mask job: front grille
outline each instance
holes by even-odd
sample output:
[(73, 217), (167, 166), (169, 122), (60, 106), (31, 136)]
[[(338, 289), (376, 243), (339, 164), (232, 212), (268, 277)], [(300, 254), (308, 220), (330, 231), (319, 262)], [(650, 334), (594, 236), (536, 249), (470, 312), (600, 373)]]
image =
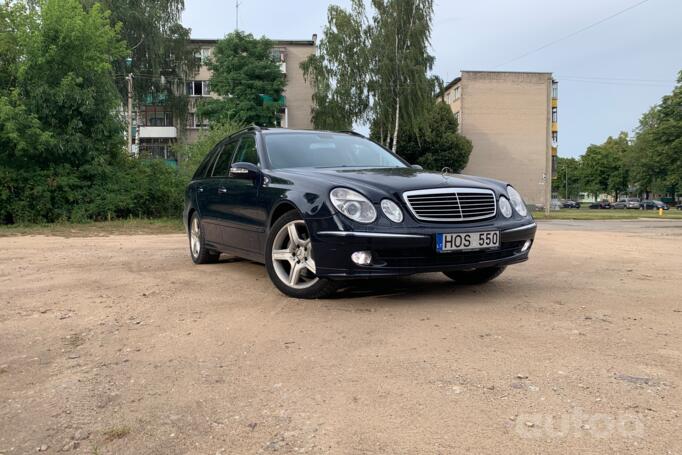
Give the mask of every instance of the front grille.
[(496, 215), (496, 199), (493, 190), (470, 188), (444, 188), (442, 189), (434, 189), (410, 191), (403, 193), (404, 198), (411, 212), (417, 219), (425, 221), (456, 222), (476, 220), (491, 218)]

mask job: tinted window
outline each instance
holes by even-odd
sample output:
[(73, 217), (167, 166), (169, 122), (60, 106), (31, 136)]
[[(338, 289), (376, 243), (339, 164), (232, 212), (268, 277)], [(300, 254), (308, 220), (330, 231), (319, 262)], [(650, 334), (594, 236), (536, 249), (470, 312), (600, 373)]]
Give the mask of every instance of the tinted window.
[(212, 149), (210, 152), (208, 152), (194, 174), (191, 180), (198, 180), (206, 178), (207, 174), (210, 174), (210, 170), (213, 166), (216, 156), (222, 148), (222, 143)]
[(273, 133), (264, 135), (268, 157), (273, 168), (324, 167), (408, 167), (404, 162), (380, 146), (364, 138), (344, 134), (326, 133)]
[(216, 161), (212, 174), (213, 177), (219, 177), (228, 176), (231, 162), (231, 160), (236, 144), (236, 141), (229, 141), (224, 147)]
[(245, 162), (254, 164), (258, 166), (259, 163), (255, 139), (255, 137), (251, 135), (246, 135), (248, 136), (243, 136), (235, 154), (233, 161), (234, 163), (241, 162)]

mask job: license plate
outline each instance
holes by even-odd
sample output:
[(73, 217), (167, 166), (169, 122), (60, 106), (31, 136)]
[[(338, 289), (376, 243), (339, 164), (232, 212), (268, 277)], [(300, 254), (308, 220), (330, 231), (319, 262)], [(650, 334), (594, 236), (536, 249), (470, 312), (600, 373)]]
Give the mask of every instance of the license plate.
[(489, 231), (485, 232), (453, 233), (440, 233), (436, 234), (436, 248), (438, 252), (461, 251), (469, 250), (496, 249), (500, 247), (500, 238), (499, 231)]

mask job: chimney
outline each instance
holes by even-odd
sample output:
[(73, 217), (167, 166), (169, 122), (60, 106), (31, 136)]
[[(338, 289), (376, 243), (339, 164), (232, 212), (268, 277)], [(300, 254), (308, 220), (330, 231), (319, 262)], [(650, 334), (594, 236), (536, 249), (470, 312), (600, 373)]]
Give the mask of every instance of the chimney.
[(317, 35), (315, 32), (312, 36), (312, 40), (315, 45), (317, 42)]

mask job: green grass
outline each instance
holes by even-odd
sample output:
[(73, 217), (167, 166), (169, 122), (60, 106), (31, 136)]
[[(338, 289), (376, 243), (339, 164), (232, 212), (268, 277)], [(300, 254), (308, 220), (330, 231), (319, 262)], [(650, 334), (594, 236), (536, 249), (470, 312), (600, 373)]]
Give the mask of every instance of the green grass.
[(646, 218), (682, 220), (682, 212), (673, 208), (664, 212), (664, 216), (659, 216), (658, 211), (646, 210), (647, 211), (638, 210), (610, 209), (606, 210), (596, 209), (590, 209), (586, 207), (579, 209), (562, 209), (558, 211), (552, 211), (548, 216), (543, 212), (532, 212), (533, 217), (540, 220), (544, 219), (551, 220), (610, 220), (633, 219)]
[[(162, 218), (160, 219), (130, 219), (98, 222), (74, 223), (0, 225), (0, 237), (35, 235), (66, 237), (89, 237), (119, 235), (139, 235), (172, 234), (185, 232), (180, 218)], [(664, 212), (664, 216), (659, 216), (657, 211), (625, 210), (594, 210), (586, 208), (578, 209), (563, 209), (559, 211), (554, 211), (548, 216), (541, 212), (531, 212), (534, 218), (540, 220), (611, 220), (649, 218), (682, 220), (682, 211), (674, 209)]]
[(117, 235), (125, 234), (130, 235), (184, 233), (181, 218), (162, 218), (160, 219), (130, 219), (98, 222), (76, 223), (30, 224), (6, 225), (0, 226), (0, 237), (30, 235), (39, 235), (65, 237), (87, 237)]
[(108, 442), (123, 438), (130, 434), (131, 431), (129, 427), (125, 426), (116, 427), (106, 430), (103, 434), (105, 441)]

